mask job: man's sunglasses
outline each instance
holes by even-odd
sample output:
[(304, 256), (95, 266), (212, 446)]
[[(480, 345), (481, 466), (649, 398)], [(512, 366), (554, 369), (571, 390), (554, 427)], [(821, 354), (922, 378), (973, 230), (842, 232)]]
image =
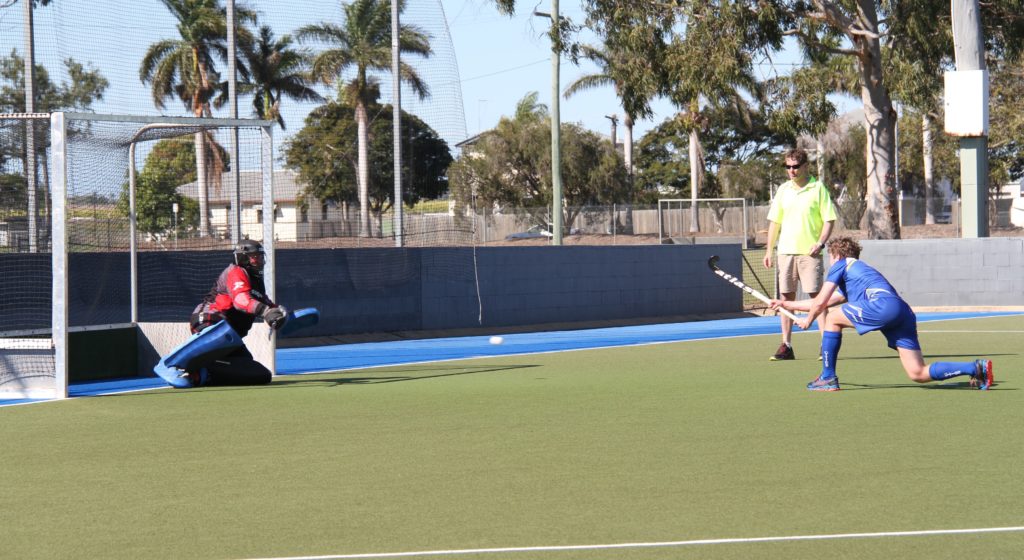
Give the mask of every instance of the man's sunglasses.
[(785, 165), (784, 167), (789, 170), (794, 170), (798, 169), (804, 165), (802, 164), (798, 164), (800, 165)]

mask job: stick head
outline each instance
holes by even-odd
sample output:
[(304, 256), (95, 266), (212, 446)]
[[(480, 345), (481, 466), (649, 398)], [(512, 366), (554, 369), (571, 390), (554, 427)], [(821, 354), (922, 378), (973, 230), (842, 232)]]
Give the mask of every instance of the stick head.
[(708, 261), (708, 265), (710, 269), (714, 270), (717, 269), (717, 263), (720, 257), (716, 255), (712, 255)]

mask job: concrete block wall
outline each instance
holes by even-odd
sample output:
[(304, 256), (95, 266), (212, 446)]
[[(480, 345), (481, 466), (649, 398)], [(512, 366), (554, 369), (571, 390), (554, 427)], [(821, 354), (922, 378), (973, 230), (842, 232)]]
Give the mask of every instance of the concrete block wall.
[(916, 307), (937, 307), (1024, 306), (1024, 238), (981, 238), (977, 239), (940, 239), (872, 240), (860, 241), (863, 248), (861, 258), (884, 274), (907, 302)]

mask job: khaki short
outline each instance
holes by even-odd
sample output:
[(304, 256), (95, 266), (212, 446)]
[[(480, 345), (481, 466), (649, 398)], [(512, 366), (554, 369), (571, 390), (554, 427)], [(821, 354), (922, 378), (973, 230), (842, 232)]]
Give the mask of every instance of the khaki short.
[(782, 254), (777, 256), (779, 292), (783, 294), (797, 292), (798, 283), (805, 293), (809, 295), (820, 291), (823, 285), (823, 262), (821, 257), (814, 257), (806, 255), (794, 255)]

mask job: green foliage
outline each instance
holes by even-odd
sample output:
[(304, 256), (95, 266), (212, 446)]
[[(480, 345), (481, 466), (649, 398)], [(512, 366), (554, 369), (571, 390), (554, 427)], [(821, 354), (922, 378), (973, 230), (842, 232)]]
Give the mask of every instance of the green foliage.
[(637, 190), (643, 193), (658, 193), (678, 197), (689, 196), (690, 172), (688, 161), (688, 134), (677, 118), (669, 118), (643, 136), (637, 144), (637, 153), (634, 163), (636, 170), (634, 180)]
[(990, 117), (990, 128), (989, 147), (991, 180), (994, 185), (1001, 185), (1008, 179), (1019, 179), (1024, 177), (1024, 69), (1020, 66), (1003, 65), (991, 68)]
[[(177, 187), (196, 180), (196, 172), (194, 143), (191, 136), (157, 141), (147, 157), (143, 169), (138, 173), (136, 183), (136, 203), (137, 225), (140, 232), (153, 233), (168, 232), (174, 225), (173, 203), (178, 203), (179, 209), (177, 226), (181, 230), (193, 229), (199, 225), (199, 209), (197, 201), (183, 196), (177, 191)], [(127, 217), (129, 210), (128, 187), (125, 183), (117, 207), (118, 211)]]
[[(899, 120), (900, 139), (899, 144), (899, 183), (902, 190), (909, 195), (923, 198), (925, 194), (923, 151), (922, 114), (914, 109), (906, 109)], [(951, 182), (954, 192), (960, 193), (960, 164), (958, 156), (958, 139), (945, 134), (942, 129), (943, 125), (942, 121), (933, 118), (931, 124), (932, 150), (932, 166), (933, 180), (937, 182), (947, 178)]]
[(280, 105), (283, 97), (288, 97), (298, 101), (323, 101), (322, 97), (310, 87), (307, 78), (311, 55), (306, 51), (293, 48), (293, 38), (289, 34), (277, 39), (270, 28), (264, 25), (260, 27), (255, 43), (242, 45), (242, 51), (247, 63), (248, 71), (239, 85), (239, 92), (252, 94), (254, 114), (261, 119), (274, 120), (285, 130), (285, 123), (280, 110)]
[[(356, 0), (342, 4), (345, 19), (341, 25), (328, 22), (304, 26), (297, 31), (296, 36), (301, 41), (315, 41), (331, 46), (317, 53), (312, 60), (309, 74), (314, 80), (327, 84), (334, 84), (338, 88), (339, 100), (354, 106), (375, 103), (379, 96), (379, 87), (371, 72), (391, 72), (391, 3), (386, 0)], [(432, 54), (429, 35), (416, 26), (403, 24), (399, 33), (399, 48), (402, 54), (428, 57)], [(430, 93), (428, 87), (413, 67), (403, 62), (400, 69), (401, 79), (422, 99)], [(341, 76), (349, 69), (354, 70), (354, 77), (347, 83), (341, 83)], [(399, 0), (399, 12), (404, 11), (405, 1)]]
[(856, 81), (855, 72), (846, 58), (834, 58), (825, 64), (796, 69), (789, 75), (768, 80), (763, 85), (767, 102), (765, 107), (769, 126), (779, 134), (792, 138), (791, 146), (795, 146), (795, 137), (805, 133), (816, 135), (823, 133), (832, 119), (836, 117), (836, 108), (827, 95), (836, 91), (852, 94), (856, 86), (848, 81)]
[(26, 199), (27, 183), (25, 176), (20, 174), (2, 173), (0, 176), (0, 211), (7, 215), (12, 211), (16, 210), (27, 211)]
[[(88, 110), (95, 101), (101, 100), (109, 82), (96, 70), (68, 58), (63, 61), (64, 67), (71, 81), (56, 84), (52, 81), (47, 70), (43, 66), (35, 65), (34, 100), (36, 112), (48, 112), (64, 110)], [(13, 49), (10, 55), (0, 59), (0, 112), (8, 112), (15, 113), (24, 111), (24, 59)]]
[[(706, 147), (704, 159), (709, 168), (701, 196), (712, 197), (742, 197), (754, 200), (767, 200), (773, 173), (782, 179), (777, 170), (778, 153), (793, 140), (788, 136), (776, 132), (768, 126), (765, 116), (742, 100), (728, 99), (721, 104), (709, 105), (700, 115), (703, 143)], [(673, 196), (690, 196), (688, 136), (692, 123), (685, 115), (668, 119), (644, 136), (639, 143), (639, 153), (635, 163), (637, 168), (636, 182), (638, 189), (644, 192), (659, 192)]]
[[(534, 103), (529, 95), (519, 102), (516, 118), (503, 118), (496, 128), (483, 134), (475, 145), (466, 148), (450, 169), (449, 176), (453, 194), (459, 205), (469, 205), (475, 197), (477, 207), (489, 207), (494, 203), (510, 207), (528, 209), (536, 226), (547, 227), (551, 220), (549, 215), (552, 198), (551, 179), (551, 136), (550, 121), (543, 107)], [(584, 205), (621, 203), (631, 200), (623, 160), (609, 142), (575, 124), (561, 125), (561, 149), (563, 197), (565, 206), (563, 222), (568, 228)]]
[[(352, 201), (357, 199), (356, 176), (358, 161), (357, 126), (354, 107), (332, 102), (315, 109), (307, 116), (304, 127), (290, 139), (284, 149), (286, 165), (297, 172), (307, 194), (321, 201)], [(402, 112), (403, 200), (406, 205), (414, 204), (422, 199), (436, 198), (448, 190), (447, 170), (452, 161), (447, 143), (428, 125), (414, 115)], [(378, 215), (392, 206), (394, 194), (393, 153), (393, 109), (391, 105), (371, 105), (368, 110), (372, 116), (369, 129), (370, 178), (369, 191), (371, 210)]]

